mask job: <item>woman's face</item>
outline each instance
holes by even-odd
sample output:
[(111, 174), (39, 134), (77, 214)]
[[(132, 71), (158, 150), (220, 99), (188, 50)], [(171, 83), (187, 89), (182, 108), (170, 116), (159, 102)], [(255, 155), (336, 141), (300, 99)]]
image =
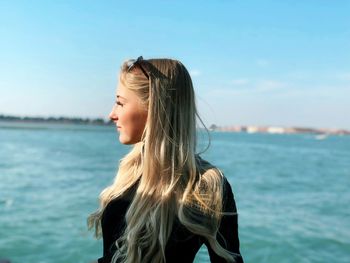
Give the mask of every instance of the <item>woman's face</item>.
[(143, 131), (144, 130), (147, 118), (147, 110), (144, 105), (142, 105), (140, 100), (136, 93), (126, 88), (123, 84), (119, 82), (116, 94), (116, 101), (109, 116), (109, 117), (116, 125), (119, 132), (119, 141), (123, 144), (134, 144), (140, 142)]

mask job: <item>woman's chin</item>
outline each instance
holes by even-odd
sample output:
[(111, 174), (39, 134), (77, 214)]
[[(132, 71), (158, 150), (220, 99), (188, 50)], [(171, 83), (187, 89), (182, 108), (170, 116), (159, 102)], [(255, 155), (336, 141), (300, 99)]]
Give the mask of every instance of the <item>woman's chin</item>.
[(123, 144), (127, 145), (134, 144), (134, 142), (129, 138), (123, 137), (125, 136), (120, 135), (119, 138), (120, 143)]
[(128, 140), (125, 139), (127, 138), (124, 138), (121, 134), (119, 137), (119, 142), (122, 144), (128, 144)]
[(139, 143), (141, 140), (141, 135), (137, 136), (136, 135), (134, 136), (135, 135), (130, 136), (129, 134), (129, 136), (125, 136), (125, 134), (121, 133), (119, 133), (119, 140), (121, 144), (129, 145)]

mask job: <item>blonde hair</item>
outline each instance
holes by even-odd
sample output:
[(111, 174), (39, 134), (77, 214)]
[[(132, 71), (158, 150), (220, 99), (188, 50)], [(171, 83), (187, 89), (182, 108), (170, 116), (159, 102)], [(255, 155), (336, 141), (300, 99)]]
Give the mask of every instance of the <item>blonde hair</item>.
[(105, 208), (110, 201), (121, 196), (133, 185), (137, 184), (137, 189), (125, 217), (126, 221), (126, 230), (116, 242), (117, 249), (112, 262), (165, 262), (165, 248), (173, 227), (173, 223), (176, 218), (190, 231), (207, 239), (214, 252), (228, 261), (233, 261), (231, 253), (223, 248), (216, 239), (222, 214), (223, 192), (223, 177), (219, 170), (203, 160), (196, 153), (196, 111), (194, 90), (190, 76), (183, 64), (178, 61), (169, 59), (152, 59), (138, 61), (131, 70), (128, 61), (122, 65), (120, 76), (120, 82), (138, 95), (142, 102), (148, 109), (148, 117), (141, 141), (135, 144), (133, 148), (120, 162), (119, 169), (112, 185), (104, 189), (100, 195), (100, 209), (89, 217), (89, 227), (95, 227), (95, 236), (101, 236), (101, 217)]

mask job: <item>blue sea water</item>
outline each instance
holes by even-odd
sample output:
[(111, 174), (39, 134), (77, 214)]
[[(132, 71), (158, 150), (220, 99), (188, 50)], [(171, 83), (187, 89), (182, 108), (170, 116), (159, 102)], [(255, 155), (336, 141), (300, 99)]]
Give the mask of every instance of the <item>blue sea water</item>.
[[(320, 141), (313, 134), (293, 135), (251, 134), (239, 133), (211, 133), (212, 140), (210, 148), (202, 156), (221, 168), (232, 185), (239, 213), (239, 229), (242, 254), (246, 262), (292, 263), (327, 262), (350, 262), (350, 136), (330, 136)], [(114, 127), (74, 125), (28, 124), (0, 123), (0, 258), (8, 258), (13, 263), (76, 263), (91, 262), (102, 255), (102, 240), (95, 240), (86, 227), (86, 217), (98, 207), (97, 198), (101, 190), (112, 182), (118, 165), (118, 160), (131, 148), (119, 144)], [(209, 262), (205, 247), (196, 256), (196, 262)], [(205, 147), (207, 139), (204, 135), (200, 137), (200, 149)]]

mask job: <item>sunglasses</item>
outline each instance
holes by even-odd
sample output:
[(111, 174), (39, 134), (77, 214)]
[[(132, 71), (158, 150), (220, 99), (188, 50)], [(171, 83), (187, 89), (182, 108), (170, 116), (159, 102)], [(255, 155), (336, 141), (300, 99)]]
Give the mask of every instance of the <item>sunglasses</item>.
[(149, 75), (145, 69), (143, 65), (142, 67), (142, 63), (144, 60), (142, 56), (139, 56), (135, 61), (134, 59), (127, 61), (127, 64), (126, 64), (128, 68), (127, 67), (127, 72), (128, 72), (134, 68), (136, 66), (138, 66), (141, 70), (143, 73), (147, 78), (148, 79), (150, 78)]

